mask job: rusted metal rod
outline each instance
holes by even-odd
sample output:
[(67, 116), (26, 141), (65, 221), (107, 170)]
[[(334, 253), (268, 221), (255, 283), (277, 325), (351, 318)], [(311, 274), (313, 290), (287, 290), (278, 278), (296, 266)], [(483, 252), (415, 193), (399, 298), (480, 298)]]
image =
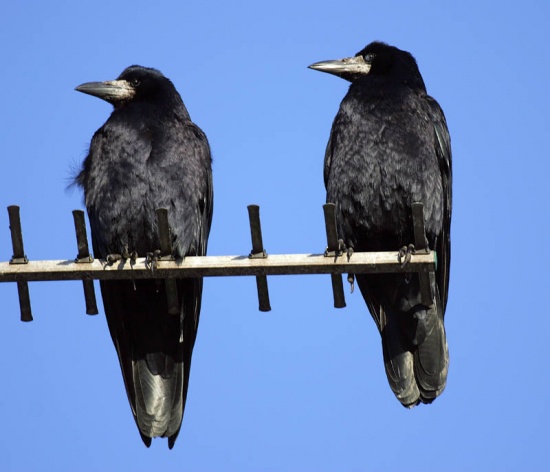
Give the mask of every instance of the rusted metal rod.
[[(24, 265), (28, 263), (28, 260), (25, 254), (24, 249), (22, 232), (20, 218), (20, 206), (12, 205), (8, 207), (9, 222), (12, 242), (13, 254), (12, 258), (9, 263), (15, 265)], [(29, 322), (33, 320), (28, 285), (26, 281), (18, 281), (17, 284), (20, 307), (21, 321)]]
[[(87, 236), (84, 213), (82, 210), (73, 210), (73, 216), (77, 241), (78, 253), (75, 262), (82, 264), (88, 264), (94, 261), (89, 251)], [(93, 280), (88, 278), (89, 279), (82, 279), (86, 309), (86, 313), (89, 315), (94, 315), (98, 314), (98, 311)]]
[[(339, 255), (339, 245), (335, 212), (335, 204), (331, 203), (328, 203), (323, 206), (327, 239), (327, 248), (325, 256), (332, 257), (336, 259)], [(335, 308), (342, 308), (346, 306), (341, 274), (333, 273), (331, 275), (331, 281)]]
[[(252, 243), (252, 250), (249, 256), (252, 259), (266, 259), (268, 256), (263, 246), (263, 242), (259, 212), (259, 205), (248, 205), (248, 209)], [(265, 275), (256, 275), (256, 282), (260, 311), (267, 312), (271, 310), (267, 278)]]
[[(422, 203), (416, 202), (411, 205), (416, 253), (430, 254), (425, 231), (425, 223)], [(418, 273), (421, 296), (421, 301), (423, 305), (430, 306), (433, 304), (433, 296), (431, 288), (431, 278), (436, 276), (433, 270), (431, 272)]]
[[(170, 231), (168, 219), (168, 210), (164, 208), (160, 208), (156, 210), (157, 218), (158, 231), (160, 243), (161, 260), (173, 260), (172, 247), (170, 239)], [(167, 277), (165, 280), (165, 284), (167, 299), (168, 314), (178, 315), (180, 312), (177, 288), (176, 281), (171, 277)]]

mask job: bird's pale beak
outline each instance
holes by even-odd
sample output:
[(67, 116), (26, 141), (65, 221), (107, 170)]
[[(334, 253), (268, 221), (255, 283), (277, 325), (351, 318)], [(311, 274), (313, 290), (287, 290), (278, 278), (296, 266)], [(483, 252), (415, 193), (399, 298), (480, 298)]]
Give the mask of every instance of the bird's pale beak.
[(90, 82), (82, 84), (75, 88), (75, 90), (100, 98), (110, 103), (123, 101), (131, 99), (135, 94), (135, 90), (127, 80), (114, 80), (113, 81), (97, 82)]
[(366, 62), (362, 56), (355, 56), (338, 60), (332, 60), (315, 63), (308, 66), (311, 69), (320, 71), (332, 74), (347, 80), (352, 81), (360, 77), (368, 74), (371, 68), (371, 64)]

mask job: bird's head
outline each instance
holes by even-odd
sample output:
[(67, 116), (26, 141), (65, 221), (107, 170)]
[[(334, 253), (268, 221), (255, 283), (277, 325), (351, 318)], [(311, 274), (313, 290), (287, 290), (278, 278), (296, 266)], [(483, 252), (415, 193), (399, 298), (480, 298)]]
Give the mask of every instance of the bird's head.
[(388, 80), (404, 81), (408, 83), (412, 86), (419, 85), (424, 88), (424, 84), (415, 59), (410, 53), (381, 42), (372, 42), (354, 56), (342, 59), (325, 61), (312, 64), (308, 68), (332, 74), (349, 81), (353, 83), (364, 79), (368, 77), (382, 77)]
[(75, 90), (100, 98), (112, 104), (115, 108), (119, 108), (130, 101), (153, 100), (158, 97), (167, 98), (171, 96), (180, 98), (176, 90), (171, 81), (156, 69), (134, 65), (125, 69), (116, 80), (100, 82), (90, 82), (77, 86)]

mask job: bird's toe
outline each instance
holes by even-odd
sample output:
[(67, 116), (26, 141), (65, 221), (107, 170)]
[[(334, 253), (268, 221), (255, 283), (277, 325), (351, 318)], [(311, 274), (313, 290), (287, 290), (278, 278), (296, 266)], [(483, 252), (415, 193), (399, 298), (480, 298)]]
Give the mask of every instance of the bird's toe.
[(159, 261), (161, 256), (161, 252), (160, 250), (156, 250), (152, 252), (148, 252), (146, 255), (146, 264), (149, 269), (152, 273), (156, 270), (158, 261)]
[(411, 258), (412, 255), (416, 253), (416, 250), (414, 245), (412, 244), (407, 245), (409, 246), (404, 246), (399, 249), (398, 256), (398, 260), (400, 264), (401, 262), (401, 268), (403, 268), (410, 262)]
[(350, 273), (351, 274), (348, 274), (347, 280), (350, 285), (350, 293), (353, 293), (354, 291), (354, 289), (355, 275)]
[(117, 253), (111, 253), (106, 256), (105, 260), (108, 266), (109, 265), (113, 265), (114, 263), (119, 261), (123, 259), (122, 255)]

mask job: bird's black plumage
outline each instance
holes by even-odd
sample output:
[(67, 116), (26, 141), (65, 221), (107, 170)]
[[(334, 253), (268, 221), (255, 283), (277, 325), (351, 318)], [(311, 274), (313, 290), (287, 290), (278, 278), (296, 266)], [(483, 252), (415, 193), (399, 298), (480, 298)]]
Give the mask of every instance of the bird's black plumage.
[[(93, 136), (88, 155), (75, 181), (83, 190), (90, 223), (95, 257), (103, 258), (116, 254), (136, 254), (141, 257), (160, 248), (155, 210), (162, 207), (168, 209), (173, 256), (180, 258), (189, 255), (205, 255), (213, 210), (213, 197), (210, 148), (205, 134), (192, 122), (181, 98), (171, 81), (154, 69), (131, 65), (114, 81), (85, 83), (76, 89), (98, 97), (111, 103), (115, 108), (108, 120)], [(180, 429), (187, 395), (191, 357), (198, 326), (202, 292), (202, 278), (185, 278), (176, 281), (180, 311), (179, 315), (169, 314), (164, 281), (155, 279), (130, 281), (101, 281), (101, 291), (109, 328), (118, 356), (131, 408), (144, 443), (149, 446), (153, 437), (168, 437), (169, 448), (173, 446)]]
[(403, 405), (410, 407), (422, 402), (430, 403), (442, 392), (446, 384), (449, 358), (444, 325), (449, 283), (452, 182), (450, 138), (443, 111), (435, 100), (428, 95), (416, 62), (410, 53), (380, 42), (373, 42), (351, 58), (312, 64), (311, 68), (336, 75), (352, 82), (334, 120), (325, 156), (324, 177), (328, 201), (336, 204), (338, 231), (346, 246), (353, 251), (386, 251), (397, 250), (414, 242), (411, 208), (413, 202), (423, 202), (428, 243), (437, 253), (437, 272), (431, 282), (434, 296), (432, 306), (422, 305), (418, 276), (410, 274), (357, 275), (358, 285), (381, 334), (385, 367), (390, 386)]

